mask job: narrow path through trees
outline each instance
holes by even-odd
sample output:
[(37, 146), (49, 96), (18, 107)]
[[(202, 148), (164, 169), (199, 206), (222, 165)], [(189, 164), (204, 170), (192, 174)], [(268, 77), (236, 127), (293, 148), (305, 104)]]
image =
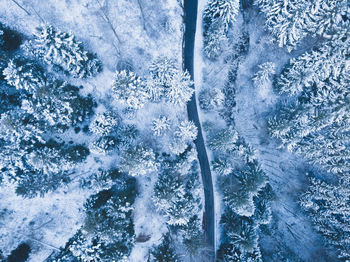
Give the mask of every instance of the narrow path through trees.
[[(215, 261), (215, 217), (214, 202), (213, 185), (209, 162), (201, 128), (196, 100), (196, 95), (195, 92), (191, 99), (187, 105), (188, 119), (194, 122), (198, 129), (198, 135), (195, 143), (197, 150), (204, 190), (205, 200), (205, 235), (206, 247), (209, 251), (207, 257), (208, 261)], [(183, 52), (184, 70), (188, 70), (193, 80), (194, 70), (194, 49), (196, 28), (198, 4), (198, 0), (184, 0), (185, 26), (185, 34), (183, 46)]]

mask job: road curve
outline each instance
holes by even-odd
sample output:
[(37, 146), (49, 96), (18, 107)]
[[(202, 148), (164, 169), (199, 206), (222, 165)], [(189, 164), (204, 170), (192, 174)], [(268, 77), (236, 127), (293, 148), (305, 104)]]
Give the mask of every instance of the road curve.
[[(215, 219), (214, 202), (213, 185), (209, 162), (204, 141), (200, 122), (198, 112), (196, 100), (196, 94), (194, 94), (187, 105), (187, 109), (189, 120), (192, 120), (198, 128), (198, 135), (195, 141), (201, 172), (204, 190), (205, 202), (205, 235), (206, 247), (209, 251), (207, 255), (208, 261), (215, 261)], [(184, 0), (184, 10), (185, 32), (183, 46), (183, 69), (188, 71), (193, 79), (194, 73), (194, 50), (196, 27), (198, 7), (198, 0)]]

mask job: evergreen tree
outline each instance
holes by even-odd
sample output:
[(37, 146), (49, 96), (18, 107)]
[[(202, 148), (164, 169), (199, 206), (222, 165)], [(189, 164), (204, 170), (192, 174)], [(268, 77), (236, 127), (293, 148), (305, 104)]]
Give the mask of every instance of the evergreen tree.
[(30, 93), (35, 93), (36, 89), (40, 87), (45, 85), (46, 81), (46, 76), (42, 69), (36, 64), (27, 60), (24, 60), (20, 58), (16, 58), (9, 61), (8, 66), (2, 71), (8, 84), (15, 87), (15, 88), (20, 90), (22, 89), (27, 91)]
[(306, 35), (318, 35), (329, 38), (335, 35), (335, 39), (339, 37), (339, 33), (343, 32), (343, 28), (349, 28), (349, 6), (347, 1), (342, 0), (338, 1), (328, 0), (309, 1), (295, 0), (288, 0), (284, 1), (274, 0), (258, 0), (257, 4), (266, 17), (266, 26), (279, 43), (279, 47), (287, 46), (289, 50), (293, 49)]
[(237, 148), (238, 134), (236, 130), (232, 129), (225, 129), (223, 130), (218, 132), (216, 135), (209, 139), (208, 144), (210, 148), (211, 149), (215, 151), (222, 152), (233, 151)]
[(253, 78), (254, 85), (257, 87), (262, 87), (268, 83), (271, 82), (272, 78), (272, 77), (275, 73), (275, 64), (271, 62), (267, 62), (258, 66), (259, 70), (256, 73)]
[(152, 258), (151, 259), (152, 262), (178, 262), (180, 261), (173, 245), (171, 242), (171, 238), (170, 233), (166, 233), (163, 237), (161, 244), (153, 248), (152, 252), (151, 253)]
[(70, 33), (64, 33), (50, 25), (44, 25), (37, 28), (35, 35), (35, 39), (26, 43), (25, 47), (28, 53), (32, 54), (42, 59), (48, 64), (52, 64), (62, 69), (73, 76), (81, 78), (90, 77), (94, 76), (102, 70), (101, 62), (92, 54), (84, 50), (82, 43), (76, 40), (74, 36)]
[(158, 169), (158, 164), (157, 164), (155, 155), (152, 149), (146, 147), (142, 145), (138, 145), (136, 146), (132, 146), (127, 149), (121, 153), (119, 165), (120, 165), (120, 171), (125, 172), (129, 174), (134, 176), (141, 175), (145, 175)]
[(166, 86), (170, 82), (173, 77), (178, 71), (175, 61), (166, 57), (160, 57), (156, 58), (152, 63), (149, 68), (149, 70), (151, 74), (152, 79), (157, 80), (158, 80), (160, 84)]
[(119, 123), (119, 120), (117, 116), (111, 112), (103, 112), (105, 113), (97, 114), (95, 117), (91, 122), (89, 126), (89, 130), (94, 134), (100, 136), (105, 136), (111, 134), (117, 127)]
[(127, 187), (104, 190), (90, 197), (85, 205), (86, 218), (82, 227), (77, 232), (67, 243), (64, 249), (60, 252), (49, 257), (46, 262), (83, 261), (81, 262), (102, 261), (125, 261), (130, 254), (135, 242), (134, 226), (132, 214), (136, 191), (135, 190), (135, 180), (127, 177), (123, 178)]
[(320, 164), (326, 169), (331, 172), (338, 173), (343, 173), (349, 171), (347, 137), (349, 136), (348, 129), (350, 121), (348, 116), (350, 111), (348, 94), (350, 81), (348, 72), (347, 57), (350, 53), (348, 39), (343, 39), (326, 45), (318, 50), (303, 55), (291, 61), (291, 64), (282, 73), (277, 83), (280, 92), (287, 92), (292, 95), (299, 95), (296, 101), (282, 106), (278, 113), (269, 121), (269, 128), (271, 135), (279, 139), (288, 150), (295, 151), (304, 155), (312, 162)]
[(169, 131), (170, 125), (169, 120), (166, 116), (162, 115), (157, 118), (154, 118), (152, 122), (152, 126), (151, 128), (155, 136), (160, 136), (164, 134), (168, 129)]
[(199, 97), (199, 104), (201, 108), (201, 109), (209, 111), (212, 110), (216, 110), (220, 108), (223, 105), (225, 97), (221, 90), (216, 88), (212, 89), (206, 89), (200, 92)]
[(333, 185), (311, 178), (311, 183), (306, 193), (301, 196), (300, 203), (303, 208), (308, 211), (316, 228), (326, 239), (331, 246), (335, 247), (338, 253), (338, 257), (345, 261), (350, 259), (350, 247), (349, 243), (350, 235), (350, 211), (348, 203), (350, 196), (350, 190), (348, 178), (340, 181), (337, 185)]
[(143, 107), (147, 101), (149, 97), (148, 93), (146, 91), (145, 84), (136, 74), (132, 72), (128, 72), (124, 70), (125, 71), (116, 72), (114, 77), (114, 81), (112, 85), (113, 94), (116, 100), (129, 107), (134, 109), (138, 109)]
[(234, 22), (239, 9), (239, 0), (210, 0), (204, 12), (204, 19), (207, 20), (220, 20), (222, 23), (225, 31), (227, 31), (231, 23)]
[(173, 104), (183, 106), (191, 99), (193, 92), (194, 94), (193, 82), (192, 82), (190, 74), (186, 71), (187, 72), (182, 72), (178, 70), (175, 74), (173, 74), (171, 78), (168, 82), (165, 89), (165, 96), (168, 101)]

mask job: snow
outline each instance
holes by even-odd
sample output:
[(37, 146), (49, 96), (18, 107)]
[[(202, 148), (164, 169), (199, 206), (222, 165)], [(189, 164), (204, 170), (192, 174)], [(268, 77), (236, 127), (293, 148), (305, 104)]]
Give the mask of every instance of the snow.
[[(166, 0), (153, 2), (140, 0), (142, 11), (145, 15), (143, 19), (138, 1), (81, 0), (51, 1), (32, 0), (28, 1), (16, 1), (27, 11), (23, 10), (11, 0), (2, 0), (0, 4), (0, 20), (30, 38), (36, 27), (43, 23), (51, 24), (62, 31), (71, 32), (76, 36), (77, 40), (83, 42), (87, 51), (96, 52), (103, 65), (103, 71), (93, 78), (86, 80), (67, 78), (70, 83), (83, 86), (82, 94), (91, 93), (100, 105), (94, 112), (100, 113), (111, 110), (116, 111), (120, 114), (123, 107), (112, 98), (111, 88), (115, 71), (130, 68), (142, 77), (146, 77), (148, 68), (152, 60), (162, 55), (176, 60), (179, 66), (182, 52), (182, 32), (183, 28), (182, 11), (177, 0)], [(32, 241), (33, 249), (29, 260), (35, 262), (42, 261), (56, 248), (63, 247), (67, 241), (83, 223), (84, 215), (82, 211), (83, 204), (88, 196), (94, 192), (78, 187), (79, 179), (91, 173), (100, 165), (106, 168), (116, 165), (112, 156), (98, 156), (92, 153), (88, 158), (85, 166), (80, 170), (84, 175), (77, 174), (73, 183), (54, 193), (49, 193), (44, 198), (22, 199), (14, 194), (14, 188), (6, 185), (1, 187), (0, 193), (1, 197), (0, 204), (1, 210), (7, 209), (13, 213), (2, 220), (7, 225), (0, 230), (6, 234), (6, 238), (2, 238), (0, 248), (6, 256), (23, 240), (37, 239)], [(140, 186), (140, 193), (136, 199), (134, 216), (136, 236), (142, 233), (151, 236), (150, 240), (144, 243), (137, 243), (129, 261), (144, 261), (150, 247), (155, 244), (159, 244), (162, 234), (166, 231), (164, 219), (155, 212), (151, 199), (153, 192), (152, 186), (157, 176), (153, 175), (137, 178)], [(158, 104), (147, 104), (143, 109), (138, 111), (134, 119), (122, 121), (128, 124), (136, 124), (141, 134), (142, 139), (160, 149), (165, 145), (170, 145), (169, 137), (165, 137), (158, 141), (150, 134), (152, 119), (161, 115), (166, 115), (176, 124), (179, 120), (187, 119), (185, 107), (169, 105), (163, 102)], [(76, 141), (89, 143), (90, 139), (80, 133), (75, 135), (73, 131), (64, 135)], [(42, 221), (43, 226), (37, 231), (31, 229)], [(21, 235), (16, 232), (28, 232), (29, 237)], [(35, 221), (34, 226), (29, 225), (30, 221)]]

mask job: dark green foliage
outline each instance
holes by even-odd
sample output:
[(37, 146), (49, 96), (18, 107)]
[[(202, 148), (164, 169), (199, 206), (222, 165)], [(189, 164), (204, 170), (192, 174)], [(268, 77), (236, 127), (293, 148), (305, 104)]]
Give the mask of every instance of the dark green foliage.
[(161, 244), (154, 248), (153, 249), (151, 253), (151, 261), (154, 262), (178, 262), (180, 261), (175, 251), (175, 249), (172, 243), (170, 233), (166, 233), (163, 237)]
[(27, 261), (27, 260), (29, 256), (29, 252), (30, 254), (31, 249), (29, 245), (25, 243), (21, 243), (15, 250), (14, 249), (8, 257), (7, 260), (7, 262), (23, 262)]
[(84, 78), (94, 76), (102, 70), (102, 65), (95, 55), (86, 51), (85, 50), (81, 42), (77, 41), (73, 35), (69, 33), (64, 33), (50, 25), (44, 25), (37, 28), (37, 31), (35, 35), (35, 39), (26, 43), (25, 48), (27, 49), (28, 53), (40, 58), (48, 64), (52, 64), (75, 77)]
[(37, 171), (29, 170), (18, 170), (16, 174), (18, 181), (16, 189), (16, 194), (25, 198), (33, 198), (39, 195), (43, 197), (46, 193), (54, 191), (61, 187), (61, 186), (70, 182), (69, 175), (65, 172), (60, 172), (56, 174), (50, 174), (42, 173)]
[(64, 249), (60, 252), (51, 256), (47, 261), (65, 262), (68, 261), (119, 261), (127, 258), (133, 248), (135, 239), (133, 219), (133, 210), (132, 206), (136, 196), (136, 182), (135, 178), (123, 175), (117, 171), (111, 170), (108, 175), (116, 181), (116, 186), (106, 190), (103, 190), (96, 194), (91, 196), (84, 205), (86, 213), (84, 224), (80, 230), (69, 240)]
[(17, 32), (7, 27), (1, 23), (0, 24), (0, 50), (8, 52), (12, 52), (18, 49), (22, 41), (22, 39), (21, 35)]

